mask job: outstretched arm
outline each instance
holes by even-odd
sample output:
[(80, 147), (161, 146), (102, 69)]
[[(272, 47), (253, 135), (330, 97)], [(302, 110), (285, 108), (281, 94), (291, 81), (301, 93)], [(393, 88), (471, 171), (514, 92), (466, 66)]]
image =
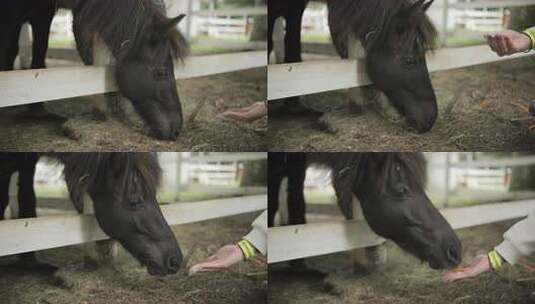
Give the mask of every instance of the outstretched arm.
[(508, 30), (492, 33), (485, 35), (487, 42), (493, 51), (497, 53), (500, 57), (517, 53), (531, 51), (535, 46), (535, 27), (528, 29), (523, 32), (519, 32)]
[(479, 255), (467, 266), (444, 273), (443, 277), (443, 281), (448, 282), (475, 277), (491, 270), (499, 270), (505, 262), (513, 266), (521, 257), (529, 255), (535, 252), (535, 235), (531, 232), (535, 231), (535, 214), (532, 214), (527, 218), (517, 223), (513, 226), (505, 233), (503, 242), (486, 255)]

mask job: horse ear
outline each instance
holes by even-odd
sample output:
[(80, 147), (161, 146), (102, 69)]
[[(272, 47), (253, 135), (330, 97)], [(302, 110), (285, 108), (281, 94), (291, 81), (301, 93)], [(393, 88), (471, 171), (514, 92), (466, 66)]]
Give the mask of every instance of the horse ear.
[(347, 170), (345, 168), (337, 172), (333, 170), (332, 175), (333, 175), (332, 182), (333, 188), (334, 188), (337, 200), (337, 203), (342, 213), (346, 219), (353, 219), (353, 194), (352, 187), (355, 181), (356, 177), (356, 170), (351, 169)]
[(412, 12), (416, 12), (420, 11), (422, 7), (423, 7), (426, 0), (418, 0), (410, 7), (410, 11)]
[(167, 21), (166, 21), (160, 26), (162, 30), (167, 31), (171, 30), (177, 26), (182, 20), (182, 19), (186, 17), (186, 15), (184, 14), (180, 14), (179, 16), (172, 18), (167, 19)]
[(65, 179), (71, 200), (76, 210), (80, 213), (84, 212), (83, 211), (84, 196), (86, 195), (87, 191), (87, 181), (88, 176), (84, 175), (78, 179), (74, 179), (68, 178)]
[(426, 3), (422, 6), (422, 11), (425, 12), (427, 11), (434, 1), (435, 0), (432, 0)]

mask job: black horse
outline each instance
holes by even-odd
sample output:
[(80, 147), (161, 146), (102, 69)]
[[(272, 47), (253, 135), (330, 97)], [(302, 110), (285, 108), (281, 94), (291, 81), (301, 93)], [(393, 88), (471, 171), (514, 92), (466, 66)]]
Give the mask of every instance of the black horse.
[(284, 177), (288, 177), (288, 198), (289, 224), (305, 224), (305, 202), (303, 192), (303, 185), (307, 166), (311, 164), (323, 165), (332, 170), (332, 182), (340, 209), (347, 219), (352, 219), (352, 201), (353, 195), (359, 199), (365, 219), (374, 232), (383, 237), (392, 240), (404, 250), (429, 263), (430, 267), (434, 269), (453, 268), (461, 262), (462, 246), (453, 229), (432, 204), (425, 193), (426, 163), (422, 154), (416, 153), (269, 153), (268, 226), (273, 226), (275, 213), (278, 209), (278, 197), (281, 181)]
[[(163, 217), (156, 198), (156, 189), (160, 181), (161, 171), (156, 154), (152, 153), (47, 153), (43, 155), (55, 159), (64, 166), (64, 176), (73, 205), (81, 213), (86, 193), (93, 200), (96, 219), (104, 232), (113, 239), (117, 240), (127, 250), (144, 266), (151, 275), (164, 275), (177, 273), (182, 261), (182, 253), (172, 231)], [(41, 154), (31, 153), (0, 153), (0, 218), (4, 219), (4, 214), (9, 198), (8, 194), (10, 178), (14, 172), (19, 172), (19, 186), (18, 197), (20, 218), (36, 217), (36, 200), (33, 184), (36, 164)], [(21, 257), (32, 261), (36, 261), (32, 252)]]
[[(427, 132), (434, 126), (438, 113), (436, 98), (428, 72), (425, 55), (426, 51), (432, 47), (438, 33), (425, 13), (434, 0), (416, 0), (328, 0), (329, 22), (332, 39), (337, 51), (342, 58), (348, 58), (348, 39), (352, 36), (361, 41), (367, 53), (366, 60), (366, 68), (374, 87), (385, 93), (391, 103), (406, 119), (409, 126), (420, 132)], [(287, 23), (286, 49), (287, 63), (291, 60), (299, 61), (301, 49), (300, 35), (295, 34), (300, 28), (300, 21), (306, 1), (294, 1), (270, 0), (277, 8), (272, 10), (273, 14), (269, 16), (270, 24), (269, 39), (271, 44), (272, 26), (275, 18), (279, 17), (282, 11), (290, 15), (286, 17)]]
[[(136, 111), (150, 127), (158, 139), (173, 140), (177, 138), (182, 129), (183, 122), (182, 109), (176, 87), (173, 58), (183, 60), (188, 52), (188, 43), (175, 27), (185, 15), (167, 19), (165, 12), (165, 6), (162, 0), (100, 0), (84, 1), (78, 0), (30, 1), (10, 0), (0, 5), (2, 12), (12, 11), (25, 16), (29, 14), (37, 16), (36, 18), (52, 17), (57, 6), (71, 9), (74, 17), (73, 26), (78, 52), (86, 65), (93, 64), (93, 47), (95, 36), (99, 35), (116, 59), (116, 79), (120, 92), (131, 101)], [(22, 24), (26, 18), (18, 18), (16, 22), (7, 19), (10, 25), (13, 29), (4, 42), (10, 52), (4, 55), (0, 53), (9, 66), (16, 55), (16, 41), (12, 36), (18, 35), (20, 28), (11, 24)], [(45, 46), (41, 40), (48, 40), (49, 22), (31, 25), (42, 33), (43, 38), (35, 41), (33, 58), (43, 63), (38, 67), (44, 67)], [(41, 7), (45, 2), (48, 7)]]

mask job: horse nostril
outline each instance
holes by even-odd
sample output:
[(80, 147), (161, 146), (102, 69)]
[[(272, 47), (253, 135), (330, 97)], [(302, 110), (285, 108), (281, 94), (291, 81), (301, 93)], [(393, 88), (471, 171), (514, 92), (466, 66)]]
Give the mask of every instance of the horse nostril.
[(173, 256), (168, 259), (168, 269), (174, 273), (176, 273), (180, 267), (181, 265), (181, 259), (177, 256)]
[(455, 246), (451, 246), (447, 251), (447, 256), (450, 261), (456, 264), (460, 263), (461, 261), (460, 257), (460, 253), (456, 247)]

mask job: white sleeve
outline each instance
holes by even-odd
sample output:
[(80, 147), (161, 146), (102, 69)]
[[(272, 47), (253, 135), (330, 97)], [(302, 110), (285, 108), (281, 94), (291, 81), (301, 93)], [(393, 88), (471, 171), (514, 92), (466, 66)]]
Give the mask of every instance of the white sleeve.
[(252, 229), (243, 239), (248, 241), (260, 252), (265, 256), (267, 252), (267, 210), (258, 216), (252, 224)]
[(535, 213), (531, 213), (526, 219), (520, 221), (511, 227), (504, 235), (504, 241), (494, 249), (510, 264), (513, 265), (521, 258), (535, 252)]

